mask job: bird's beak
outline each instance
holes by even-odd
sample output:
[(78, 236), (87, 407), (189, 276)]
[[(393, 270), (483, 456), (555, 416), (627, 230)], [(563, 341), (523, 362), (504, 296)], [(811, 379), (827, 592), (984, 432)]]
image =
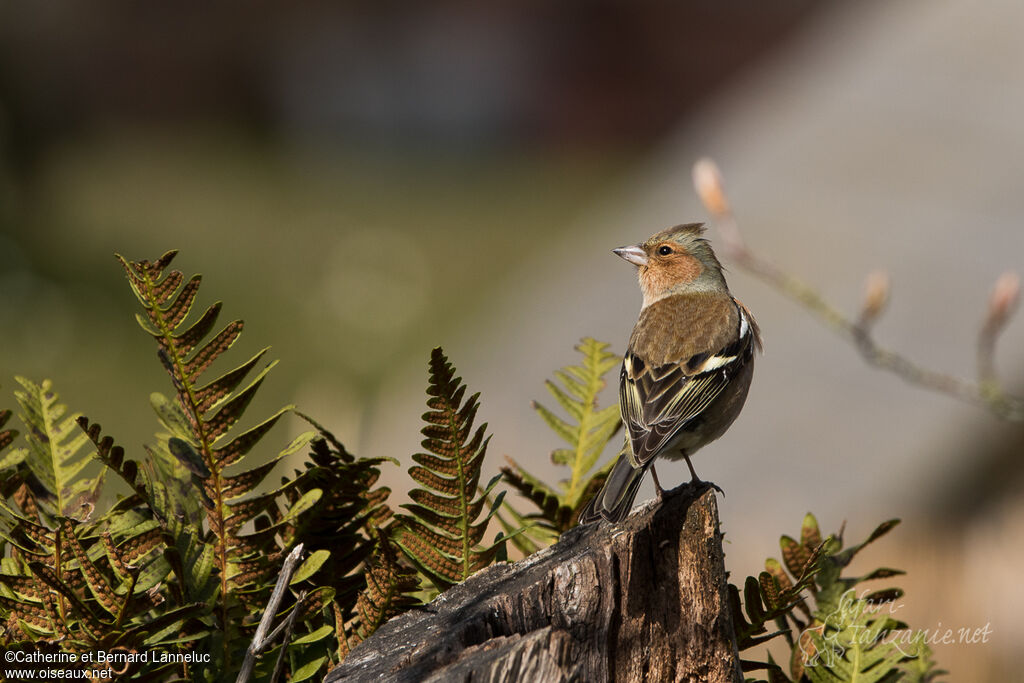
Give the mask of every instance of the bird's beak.
[(611, 250), (618, 256), (631, 263), (638, 266), (646, 266), (648, 263), (648, 258), (646, 252), (638, 246), (627, 246), (618, 248)]

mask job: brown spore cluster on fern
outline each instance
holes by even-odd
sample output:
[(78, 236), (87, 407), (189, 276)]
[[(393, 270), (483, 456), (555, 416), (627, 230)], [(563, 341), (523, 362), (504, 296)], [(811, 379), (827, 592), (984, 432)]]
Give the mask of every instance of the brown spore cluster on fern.
[(486, 423), (474, 428), (473, 422), (479, 407), (479, 393), (465, 397), (467, 389), (440, 348), (435, 348), (431, 355), (427, 405), (430, 410), (423, 415), (422, 446), (425, 451), (412, 456), (417, 464), (409, 469), (409, 474), (420, 486), (409, 493), (414, 503), (403, 505), (409, 514), (401, 515), (397, 543), (417, 568), (441, 591), (459, 582), (491, 563), (503, 545), (503, 538), (488, 546), (482, 545), (495, 505), (485, 514), (489, 496), (498, 482), (497, 477), (481, 490), (479, 486), (482, 465), (490, 437), (485, 437)]

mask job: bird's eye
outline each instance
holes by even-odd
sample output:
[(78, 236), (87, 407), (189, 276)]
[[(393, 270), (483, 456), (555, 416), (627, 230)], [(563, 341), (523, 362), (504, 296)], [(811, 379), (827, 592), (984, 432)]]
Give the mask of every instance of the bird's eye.
[(666, 245), (662, 245), (658, 250), (658, 254), (663, 255), (661, 256), (666, 256), (672, 253), (672, 248)]

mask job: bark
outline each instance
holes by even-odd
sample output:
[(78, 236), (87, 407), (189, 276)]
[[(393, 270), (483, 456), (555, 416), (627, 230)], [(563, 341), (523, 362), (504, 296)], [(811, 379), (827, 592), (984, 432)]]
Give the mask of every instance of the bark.
[(728, 605), (724, 561), (714, 491), (685, 485), (668, 494), (663, 504), (648, 504), (618, 525), (600, 523), (575, 528), (563, 535), (559, 543), (516, 563), (491, 566), (441, 595), (428, 606), (396, 617), (353, 650), (347, 659), (324, 679), (330, 683), (358, 681), (680, 681), (708, 683), (743, 681)]

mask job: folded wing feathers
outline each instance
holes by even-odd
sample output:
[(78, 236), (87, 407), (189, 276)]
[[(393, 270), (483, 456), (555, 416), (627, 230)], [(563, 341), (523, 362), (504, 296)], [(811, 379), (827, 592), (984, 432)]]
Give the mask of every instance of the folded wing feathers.
[(737, 303), (739, 315), (737, 339), (712, 355), (698, 354), (684, 363), (671, 363), (656, 367), (648, 367), (643, 360), (628, 352), (624, 358), (621, 375), (620, 398), (622, 414), (633, 444), (634, 457), (641, 464), (646, 463), (690, 421), (706, 409), (727, 385), (733, 364), (744, 361), (753, 352), (752, 345), (760, 347), (759, 334), (744, 306)]

